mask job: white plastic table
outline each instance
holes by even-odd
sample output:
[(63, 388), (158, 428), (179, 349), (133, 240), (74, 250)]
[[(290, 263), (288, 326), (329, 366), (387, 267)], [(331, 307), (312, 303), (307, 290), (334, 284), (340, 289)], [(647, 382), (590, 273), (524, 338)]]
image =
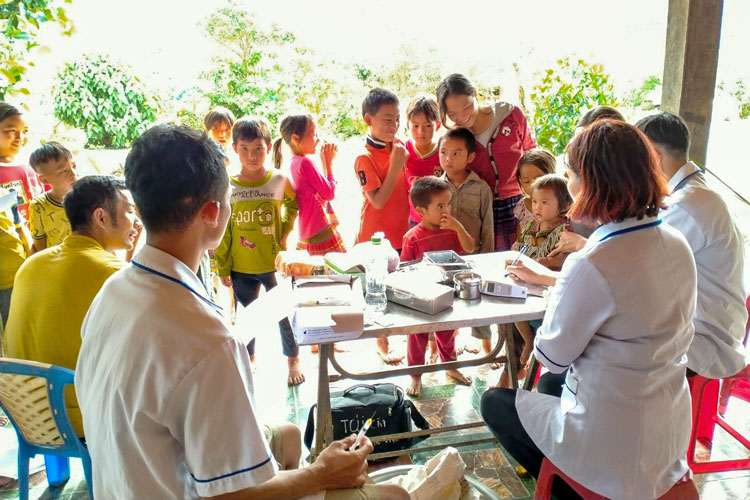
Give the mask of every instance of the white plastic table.
[[(372, 338), (497, 324), (500, 336), (492, 352), (479, 358), (428, 365), (394, 368), (373, 372), (351, 372), (342, 367), (335, 358), (333, 343), (321, 344), (319, 354), (317, 420), (313, 458), (333, 440), (333, 429), (330, 405), (330, 382), (346, 378), (358, 380), (369, 380), (409, 374), (431, 372), (469, 366), (476, 366), (497, 360), (501, 347), (505, 342), (507, 361), (505, 365), (513, 387), (517, 388), (517, 379), (513, 332), (513, 322), (543, 319), (546, 303), (544, 298), (530, 295), (525, 299), (512, 299), (482, 295), (481, 299), (471, 300), (455, 299), (451, 308), (434, 315), (426, 314), (389, 301), (383, 320), (388, 326), (378, 324), (366, 325), (360, 338)], [(518, 252), (499, 252), (465, 257), (474, 266), (474, 271), (480, 274), (503, 272), (505, 261), (518, 257)], [(483, 422), (473, 423), (409, 433), (376, 437), (373, 442), (389, 439), (420, 436), (436, 433), (482, 426)], [(372, 455), (372, 459), (409, 453), (409, 449), (396, 452)], [(528, 267), (540, 269), (540, 264), (524, 256), (522, 260)], [(474, 444), (486, 441), (494, 441), (494, 438), (456, 443), (454, 445)], [(337, 374), (329, 374), (328, 366), (329, 360)], [(421, 447), (418, 451), (427, 451), (431, 447)]]

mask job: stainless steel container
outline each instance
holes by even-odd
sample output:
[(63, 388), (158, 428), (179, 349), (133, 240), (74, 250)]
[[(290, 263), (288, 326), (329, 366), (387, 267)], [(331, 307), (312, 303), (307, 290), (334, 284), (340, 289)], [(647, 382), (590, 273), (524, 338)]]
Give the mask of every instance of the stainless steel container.
[(470, 300), (479, 299), (481, 295), (480, 288), (482, 280), (479, 274), (472, 272), (462, 272), (454, 275), (454, 291), (456, 296), (461, 299)]

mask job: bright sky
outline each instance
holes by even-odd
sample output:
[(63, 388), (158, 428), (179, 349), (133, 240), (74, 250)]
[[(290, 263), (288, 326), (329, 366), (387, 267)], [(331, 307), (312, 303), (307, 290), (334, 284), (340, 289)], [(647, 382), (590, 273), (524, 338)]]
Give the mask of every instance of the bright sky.
[[(387, 61), (401, 44), (411, 44), (418, 53), (432, 47), (444, 61), (456, 61), (452, 71), (462, 71), (472, 65), (488, 66), (497, 72), (500, 85), (514, 61), (519, 62), (524, 72), (532, 72), (567, 55), (581, 56), (590, 61), (603, 63), (621, 91), (638, 86), (648, 74), (662, 74), (668, 0), (603, 1), (599, 0), (568, 0), (564, 2), (549, 0), (476, 0), (472, 2), (404, 0), (285, 0), (278, 2), (267, 1), (239, 2), (254, 10), (260, 23), (274, 22), (296, 34), (301, 43), (336, 60), (356, 60), (369, 65)], [(222, 3), (202, 0), (132, 0), (125, 2), (106, 0), (74, 0), (68, 9), (77, 31), (71, 39), (50, 35), (44, 39), (54, 50), (40, 58), (40, 67), (32, 74), (40, 87), (65, 62), (83, 53), (102, 52), (109, 53), (132, 65), (142, 77), (156, 78), (179, 89), (189, 86), (217, 50), (215, 45), (204, 37), (198, 23)], [(750, 76), (746, 51), (750, 44), (750, 32), (746, 24), (750, 16), (750, 3), (745, 0), (725, 0), (719, 80), (734, 81), (737, 76)]]

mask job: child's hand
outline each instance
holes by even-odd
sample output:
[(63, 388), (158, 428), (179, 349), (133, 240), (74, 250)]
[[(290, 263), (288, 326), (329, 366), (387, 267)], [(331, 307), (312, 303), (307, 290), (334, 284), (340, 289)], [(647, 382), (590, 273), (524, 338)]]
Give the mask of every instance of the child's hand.
[(548, 257), (553, 257), (560, 254), (565, 254), (575, 252), (581, 250), (585, 245), (588, 239), (572, 232), (566, 231), (561, 234), (558, 242), (554, 249), (548, 254)]
[(454, 231), (458, 231), (459, 229), (463, 227), (460, 222), (449, 214), (446, 213), (441, 216), (440, 229), (450, 229)]
[(225, 277), (220, 277), (221, 282), (224, 286), (228, 287), (232, 287), (232, 281), (230, 276), (223, 276)]
[(405, 164), (408, 157), (408, 152), (402, 144), (398, 143), (393, 143), (391, 152), (390, 157), (390, 169), (396, 168), (400, 169), (404, 167)]
[(555, 262), (554, 260), (547, 257), (540, 257), (536, 259), (537, 262), (543, 265), (548, 268), (556, 267), (555, 266)]
[(335, 144), (328, 143), (324, 143), (320, 150), (321, 161), (323, 165), (327, 172), (330, 172), (332, 163), (337, 153), (338, 149)]

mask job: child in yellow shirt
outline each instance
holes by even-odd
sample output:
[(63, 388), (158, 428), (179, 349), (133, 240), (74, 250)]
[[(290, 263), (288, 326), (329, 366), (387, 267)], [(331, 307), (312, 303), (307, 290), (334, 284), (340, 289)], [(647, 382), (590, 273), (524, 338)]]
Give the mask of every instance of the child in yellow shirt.
[(77, 178), (75, 167), (70, 151), (57, 142), (48, 142), (36, 149), (31, 155), (29, 160), (32, 167), (37, 173), (42, 182), (51, 186), (51, 190), (35, 197), (30, 204), (30, 228), (33, 240), (33, 253), (44, 249), (61, 243), (63, 239), (71, 233), (70, 225), (62, 203), (65, 195), (69, 192)]

